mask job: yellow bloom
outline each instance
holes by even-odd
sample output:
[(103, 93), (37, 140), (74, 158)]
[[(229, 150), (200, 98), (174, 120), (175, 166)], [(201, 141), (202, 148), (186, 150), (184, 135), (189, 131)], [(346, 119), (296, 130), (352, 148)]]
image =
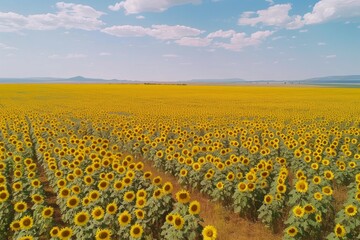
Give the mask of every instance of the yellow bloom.
[(215, 227), (210, 225), (209, 225), (205, 227), (202, 231), (203, 240), (215, 240), (217, 237), (217, 231)]
[(22, 201), (20, 202), (15, 203), (14, 208), (15, 211), (19, 213), (21, 213), (27, 210), (28, 207), (26, 203)]
[(95, 207), (92, 211), (91, 216), (92, 214), (93, 219), (98, 220), (102, 219), (104, 216), (104, 211), (102, 207), (99, 206)]
[(286, 233), (291, 237), (295, 237), (297, 235), (298, 231), (296, 227), (290, 226), (292, 227), (287, 228)]
[(118, 208), (117, 204), (113, 202), (114, 203), (109, 203), (106, 208), (106, 212), (109, 214), (111, 214), (111, 215), (116, 213), (118, 209)]
[(183, 203), (184, 203), (184, 204), (189, 202), (190, 200), (190, 195), (188, 191), (184, 190), (181, 190), (176, 193), (176, 198), (178, 202)]
[(295, 206), (293, 209), (293, 213), (295, 216), (300, 218), (304, 216), (305, 210), (300, 206)]
[(74, 216), (74, 221), (75, 225), (80, 226), (85, 226), (89, 220), (90, 219), (90, 215), (86, 212), (84, 211), (82, 211), (78, 213)]
[(28, 230), (32, 228), (33, 226), (33, 218), (29, 216), (24, 216), (20, 221), (21, 229), (26, 230)]
[(299, 180), (296, 184), (295, 186), (297, 191), (301, 193), (303, 193), (307, 192), (308, 188), (308, 183), (304, 180)]
[(133, 224), (135, 225), (132, 225), (130, 230), (130, 234), (132, 238), (141, 238), (143, 233), (143, 229), (141, 225), (137, 224)]
[(273, 200), (273, 196), (271, 195), (265, 195), (264, 198), (264, 203), (267, 204), (271, 204)]
[(192, 201), (189, 206), (189, 213), (193, 215), (201, 213), (200, 212), (200, 203), (197, 201)]
[(54, 208), (52, 207), (45, 207), (42, 212), (43, 219), (44, 218), (50, 218), (52, 217), (54, 212)]
[(129, 224), (132, 218), (131, 217), (131, 216), (128, 211), (125, 211), (123, 212), (119, 215), (118, 220), (120, 226), (125, 226)]
[(96, 235), (95, 239), (98, 240), (110, 240), (111, 238), (112, 233), (110, 229), (97, 229), (96, 234)]
[(338, 223), (338, 225), (337, 223), (334, 229), (335, 235), (338, 237), (344, 237), (346, 235), (346, 231), (344, 226)]
[(59, 233), (58, 236), (61, 240), (70, 240), (73, 234), (73, 230), (71, 228), (67, 227), (63, 228), (62, 228)]
[(349, 204), (351, 205), (349, 205), (345, 207), (345, 211), (346, 215), (351, 216), (351, 217), (356, 215), (357, 213), (357, 207), (353, 205)]
[(182, 217), (179, 215), (175, 215), (174, 217), (173, 224), (175, 228), (179, 230), (182, 229), (185, 222), (183, 218), (184, 217)]

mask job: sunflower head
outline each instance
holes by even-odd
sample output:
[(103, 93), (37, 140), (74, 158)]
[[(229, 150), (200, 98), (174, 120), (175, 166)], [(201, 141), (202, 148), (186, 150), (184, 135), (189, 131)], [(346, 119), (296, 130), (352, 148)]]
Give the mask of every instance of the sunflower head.
[(126, 192), (125, 193), (123, 199), (125, 202), (131, 202), (135, 199), (136, 193), (135, 195), (134, 191), (128, 191)]
[(104, 216), (105, 213), (102, 207), (98, 206), (97, 206), (92, 210), (91, 214), (93, 218), (93, 219), (97, 220), (101, 220)]
[(338, 237), (344, 237), (346, 235), (346, 231), (344, 226), (338, 223), (338, 225), (337, 223), (334, 229), (335, 235)]
[(106, 212), (111, 215), (115, 214), (117, 212), (118, 208), (117, 204), (114, 202), (113, 203), (109, 203), (106, 208)]
[(67, 240), (71, 239), (72, 235), (73, 235), (73, 231), (72, 229), (68, 227), (66, 227), (62, 228), (59, 232), (58, 237), (62, 240)]
[(56, 226), (54, 227), (50, 230), (50, 236), (53, 237), (58, 237), (60, 231), (59, 227)]
[(118, 221), (120, 226), (126, 226), (130, 223), (132, 218), (131, 217), (130, 213), (127, 211), (122, 212), (119, 216), (118, 219)]
[(189, 206), (189, 213), (193, 215), (201, 213), (200, 212), (200, 203), (197, 201), (192, 201)]
[(308, 189), (308, 182), (307, 184), (306, 180), (301, 180), (297, 181), (297, 182), (295, 186), (297, 191), (301, 193), (306, 193)]
[(173, 222), (172, 222), (174, 227), (179, 230), (183, 228), (185, 222), (183, 217), (179, 215), (175, 215), (174, 218)]
[(95, 239), (98, 240), (110, 240), (111, 238), (112, 233), (110, 229), (97, 229), (96, 234), (96, 235)]
[(80, 199), (76, 196), (71, 196), (67, 198), (67, 202), (66, 203), (67, 207), (72, 209), (73, 208), (77, 207), (79, 205), (80, 201)]
[(21, 213), (27, 210), (28, 206), (26, 205), (28, 204), (22, 201), (15, 203), (14, 208), (15, 211), (19, 213)]
[(269, 195), (265, 195), (264, 198), (264, 203), (268, 205), (272, 203), (273, 199), (273, 196), (268, 194)]
[(350, 216), (351, 217), (355, 216), (357, 213), (357, 207), (351, 204), (349, 206), (348, 204), (345, 208), (345, 211), (346, 215)]
[(141, 209), (137, 209), (136, 211), (135, 209), (135, 214), (137, 219), (144, 219), (145, 215), (145, 211)]
[(143, 227), (139, 224), (135, 224), (133, 225), (132, 225), (130, 230), (130, 234), (132, 238), (141, 238), (143, 233)]
[(82, 211), (78, 213), (74, 216), (74, 221), (75, 225), (79, 226), (83, 226), (86, 225), (90, 218), (90, 214), (89, 216), (88, 212)]
[(298, 231), (296, 227), (292, 226), (286, 229), (287, 236), (288, 235), (291, 237), (295, 237), (297, 235)]
[(21, 229), (26, 230), (28, 230), (32, 228), (33, 226), (33, 219), (32, 217), (27, 215), (28, 216), (24, 216), (23, 219), (22, 217), (20, 221)]
[(181, 190), (176, 193), (176, 198), (178, 202), (183, 203), (184, 203), (184, 204), (189, 202), (190, 200), (190, 193), (188, 191), (184, 190)]
[(305, 211), (303, 207), (302, 209), (302, 207), (298, 205), (293, 208), (293, 213), (296, 217), (300, 218), (304, 216)]
[(13, 221), (10, 225), (10, 227), (12, 231), (17, 231), (21, 230), (21, 224), (19, 220), (17, 220)]
[(209, 225), (205, 227), (202, 231), (203, 240), (215, 240), (217, 237), (217, 231), (215, 227), (210, 225)]
[(52, 207), (45, 207), (42, 212), (42, 217), (45, 218), (50, 218), (52, 217), (54, 212), (54, 208)]

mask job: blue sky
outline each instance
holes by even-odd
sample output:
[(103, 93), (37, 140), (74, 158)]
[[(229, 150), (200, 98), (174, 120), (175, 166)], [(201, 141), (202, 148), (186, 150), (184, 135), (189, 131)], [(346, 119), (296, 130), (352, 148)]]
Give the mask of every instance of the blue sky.
[(43, 1), (9, 0), (2, 0), (0, 4), (0, 77), (70, 77), (80, 75), (94, 78), (139, 80), (150, 81), (171, 81), (204, 78), (241, 78), (249, 80), (292, 80), (331, 75), (360, 74), (360, 0), (304, 0), (300, 1), (260, 0), (123, 0), (62, 1)]

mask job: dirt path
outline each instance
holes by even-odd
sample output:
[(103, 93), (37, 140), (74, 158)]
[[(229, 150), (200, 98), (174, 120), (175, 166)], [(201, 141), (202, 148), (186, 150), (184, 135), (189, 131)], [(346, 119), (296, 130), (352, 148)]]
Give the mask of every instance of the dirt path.
[[(213, 202), (196, 190), (190, 192), (191, 194), (191, 200), (196, 200), (200, 202), (201, 206), (201, 211), (200, 216), (204, 221), (204, 225), (211, 225), (215, 226), (218, 232), (218, 240), (280, 240), (283, 234), (277, 234), (275, 235), (260, 222), (252, 222), (239, 217), (240, 216), (225, 208), (219, 203)], [(150, 161), (142, 160), (144, 164), (144, 171), (151, 171), (156, 176), (162, 176), (163, 182), (170, 181), (174, 187), (173, 193), (174, 197), (177, 191), (183, 189), (174, 176), (167, 174), (158, 170), (153, 166), (152, 166)]]

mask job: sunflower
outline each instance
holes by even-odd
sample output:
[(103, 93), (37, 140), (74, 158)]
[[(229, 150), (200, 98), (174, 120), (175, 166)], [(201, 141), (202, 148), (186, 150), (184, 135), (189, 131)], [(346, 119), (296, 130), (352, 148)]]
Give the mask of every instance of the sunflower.
[(312, 204), (306, 204), (304, 207), (305, 213), (309, 214), (315, 212), (316, 209), (315, 208)]
[(105, 180), (101, 180), (98, 184), (98, 185), (99, 190), (105, 191), (108, 187), (109, 186), (109, 182)]
[(203, 240), (215, 240), (217, 237), (217, 231), (215, 227), (210, 225), (209, 225), (204, 228), (203, 228), (202, 232)]
[(23, 230), (28, 230), (32, 228), (33, 226), (33, 218), (27, 215), (28, 216), (23, 216), (25, 217), (21, 218), (20, 223), (22, 231)]
[(175, 215), (174, 217), (173, 224), (175, 228), (179, 230), (183, 228), (185, 222), (183, 218), (184, 217), (182, 217), (179, 215)]
[(67, 198), (70, 194), (71, 193), (70, 189), (69, 189), (65, 187), (63, 188), (61, 188), (59, 194), (61, 199), (62, 198)]
[(314, 184), (320, 184), (321, 182), (321, 177), (319, 176), (314, 176), (312, 180)]
[(76, 196), (72, 196), (68, 197), (66, 204), (68, 208), (72, 208), (70, 209), (77, 207), (80, 202), (80, 199)]
[(276, 188), (278, 193), (285, 193), (287, 189), (286, 185), (282, 184), (278, 184)]
[(161, 184), (162, 180), (163, 179), (159, 176), (155, 177), (152, 181), (153, 185), (155, 185), (156, 186)]
[(58, 235), (60, 231), (59, 227), (56, 226), (54, 227), (50, 230), (50, 236), (53, 237), (58, 237)]
[(166, 217), (166, 222), (170, 224), (173, 224), (174, 216), (173, 214), (168, 214)]
[(91, 201), (95, 201), (99, 199), (100, 195), (99, 191), (95, 190), (93, 190), (89, 193), (89, 197)]
[(58, 189), (59, 188), (64, 188), (66, 185), (66, 180), (64, 179), (59, 179), (57, 182)]
[(125, 192), (123, 199), (124, 201), (129, 202), (133, 201), (134, 200), (136, 195), (135, 195), (134, 191), (129, 191)]
[(121, 213), (118, 217), (118, 222), (121, 227), (126, 226), (130, 223), (132, 218), (131, 217), (130, 213), (127, 211), (125, 211)]
[(79, 194), (81, 191), (79, 186), (75, 185), (71, 187), (72, 192), (75, 194)]
[(96, 206), (92, 211), (91, 216), (92, 214), (93, 219), (97, 220), (101, 220), (104, 216), (104, 211), (102, 207), (98, 206)]
[(33, 236), (27, 235), (28, 236), (23, 236), (17, 239), (20, 240), (33, 240), (34, 239)]
[(144, 198), (137, 198), (136, 202), (136, 206), (137, 208), (141, 208), (145, 207), (146, 203), (146, 199)]
[(245, 192), (247, 189), (247, 184), (243, 182), (240, 182), (238, 185), (238, 190), (241, 192)]
[(273, 200), (273, 196), (271, 195), (265, 195), (264, 198), (264, 203), (267, 204), (271, 204)]
[(326, 186), (322, 188), (322, 191), (324, 195), (331, 196), (333, 193), (333, 191), (331, 187), (330, 186)]
[(62, 240), (67, 240), (71, 239), (72, 235), (73, 235), (73, 231), (72, 229), (68, 227), (66, 227), (62, 228), (59, 232), (58, 237)]
[(349, 205), (345, 207), (345, 211), (346, 215), (353, 217), (354, 216), (357, 214), (357, 207), (353, 205), (349, 204), (351, 205)]
[(302, 207), (298, 205), (293, 208), (293, 213), (295, 216), (300, 218), (303, 217), (305, 212), (304, 208), (302, 208)]
[(323, 200), (322, 199), (322, 194), (320, 192), (316, 192), (315, 194), (314, 192), (314, 198), (319, 201)]
[(334, 175), (332, 171), (328, 170), (324, 172), (324, 177), (329, 180), (332, 180), (334, 177)]
[(156, 189), (153, 193), (153, 197), (156, 199), (160, 199), (164, 194), (164, 192), (162, 188), (160, 188)]
[(338, 223), (338, 225), (337, 223), (334, 229), (335, 235), (338, 237), (344, 237), (346, 235), (346, 231), (344, 226)]
[(92, 176), (87, 175), (83, 178), (83, 182), (88, 186), (92, 185), (94, 181), (94, 178), (93, 180)]
[(20, 182), (17, 182), (13, 183), (12, 187), (15, 192), (21, 191), (22, 189), (22, 183)]
[(50, 218), (52, 217), (54, 212), (54, 208), (52, 207), (45, 207), (42, 212), (42, 217), (45, 218)]
[(130, 234), (132, 238), (141, 238), (143, 233), (143, 229), (141, 225), (139, 224), (136, 224), (132, 225), (130, 230)]
[(115, 214), (117, 212), (118, 208), (117, 204), (114, 202), (113, 203), (109, 203), (106, 208), (106, 212), (111, 215)]
[(145, 216), (145, 211), (141, 209), (137, 209), (135, 210), (135, 214), (137, 218), (138, 219), (143, 219)]
[(306, 193), (308, 189), (308, 183), (304, 180), (301, 180), (297, 181), (297, 182), (295, 186), (297, 191), (301, 193)]
[(19, 213), (21, 213), (27, 210), (28, 206), (26, 205), (28, 204), (22, 201), (15, 203), (14, 208), (15, 211)]
[(192, 201), (191, 203), (190, 201), (189, 209), (189, 213), (193, 215), (201, 213), (200, 212), (200, 203), (197, 201)]
[(80, 226), (85, 226), (89, 220), (90, 218), (90, 214), (89, 216), (88, 212), (82, 211), (78, 213), (74, 216), (74, 221), (75, 225)]
[(180, 170), (180, 176), (182, 177), (186, 177), (188, 173), (188, 171), (187, 170), (183, 168), (183, 169)]
[(184, 190), (181, 190), (176, 193), (176, 197), (177, 201), (184, 204), (189, 202), (190, 200), (190, 193), (188, 191)]
[(298, 231), (296, 227), (292, 226), (288, 228), (287, 228), (286, 232), (288, 236), (289, 235), (291, 237), (295, 237), (297, 235)]
[(171, 182), (166, 182), (163, 186), (163, 188), (162, 188), (165, 194), (171, 193), (173, 189), (173, 186)]
[(19, 220), (14, 220), (16, 221), (13, 221), (10, 225), (11, 230), (14, 231), (19, 231), (21, 228), (21, 224)]
[(123, 185), (126, 186), (130, 186), (132, 183), (132, 178), (128, 177), (124, 177), (122, 181)]
[(96, 234), (96, 235), (95, 239), (98, 240), (110, 240), (111, 238), (112, 233), (110, 229), (97, 229)]
[(355, 195), (355, 199), (358, 201), (360, 201), (360, 192), (357, 192)]
[(122, 181), (118, 180), (114, 182), (113, 187), (116, 191), (119, 191), (123, 189), (124, 187), (124, 185)]
[(147, 194), (146, 190), (142, 189), (139, 189), (136, 194), (136, 197), (139, 198), (146, 198)]
[(91, 201), (89, 197), (84, 197), (82, 200), (82, 205), (84, 206), (88, 206), (89, 205)]
[(322, 217), (321, 214), (317, 214), (315, 217), (316, 221), (319, 223), (323, 222), (322, 221)]

